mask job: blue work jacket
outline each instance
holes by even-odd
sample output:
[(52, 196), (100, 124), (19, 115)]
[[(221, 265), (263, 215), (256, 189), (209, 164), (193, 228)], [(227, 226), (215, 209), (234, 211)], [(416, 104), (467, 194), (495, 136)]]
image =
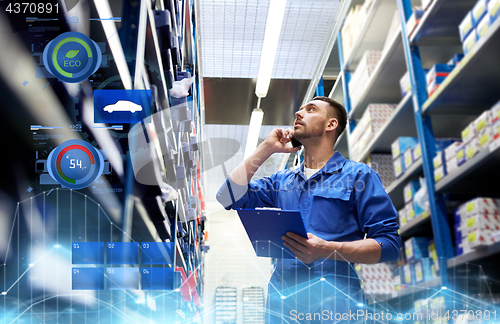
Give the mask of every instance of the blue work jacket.
[(307, 231), (327, 241), (339, 241), (343, 242), (359, 240), (365, 237), (375, 239), (379, 244), (382, 250), (380, 261), (393, 261), (398, 258), (401, 241), (398, 232), (397, 213), (388, 195), (384, 189), (379, 175), (372, 169), (364, 164), (351, 161), (344, 158), (339, 152), (335, 152), (326, 165), (310, 178), (306, 179), (303, 172), (304, 164), (294, 170), (282, 170), (268, 177), (252, 181), (246, 186), (239, 186), (228, 178), (217, 193), (217, 200), (227, 209), (266, 207), (273, 207), (285, 210), (300, 210)]

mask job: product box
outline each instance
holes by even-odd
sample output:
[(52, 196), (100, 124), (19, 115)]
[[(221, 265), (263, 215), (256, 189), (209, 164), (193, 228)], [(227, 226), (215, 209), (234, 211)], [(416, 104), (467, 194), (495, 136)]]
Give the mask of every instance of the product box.
[(440, 166), (434, 170), (434, 179), (436, 183), (443, 179), (443, 178), (446, 174), (445, 171), (444, 166)]
[(366, 128), (371, 126), (372, 133), (378, 133), (385, 124), (388, 119), (393, 115), (394, 109), (398, 106), (391, 104), (369, 104), (366, 110), (363, 115), (359, 120), (355, 128), (350, 135), (350, 138), (355, 141), (363, 137), (366, 132)]
[(447, 174), (451, 174), (452, 173), (458, 169), (458, 166), (456, 157), (455, 157), (451, 159), (446, 161), (446, 170)]
[(408, 37), (411, 37), (411, 35), (419, 23), (422, 16), (423, 16), (424, 12), (425, 11), (420, 8), (417, 7), (413, 8), (413, 12), (409, 19), (408, 18), (407, 25), (406, 23), (408, 33)]
[(408, 221), (412, 220), (415, 216), (415, 210), (414, 212), (413, 202), (411, 201), (407, 203), (406, 202), (405, 206), (407, 221)]
[(402, 209), (398, 211), (398, 215), (399, 223), (400, 227), (402, 227), (407, 223), (406, 208), (402, 208)]
[(492, 127), (490, 126), (489, 126), (482, 130), (478, 136), (481, 149), (486, 149), (490, 143), (494, 140), (494, 135), (495, 135)]
[(481, 214), (498, 215), (499, 213), (498, 200), (491, 198), (481, 197), (477, 197), (465, 203), (460, 205), (457, 213), (463, 218), (469, 218), (477, 214)]
[[(454, 68), (454, 65), (442, 64), (434, 64), (433, 66), (426, 75), (427, 86), (428, 85), (432, 84), (437, 78), (442, 78), (439, 80), (444, 80)], [(439, 84), (443, 81), (435, 83)]]
[(489, 15), (485, 15), (479, 22), (476, 28), (477, 33), (478, 35), (478, 39), (480, 39), (485, 36), (491, 25), (491, 19)]
[(466, 161), (465, 150), (465, 144), (463, 143), (462, 142), (458, 148), (457, 146), (456, 154), (457, 166), (461, 166)]
[(392, 158), (390, 154), (370, 154), (366, 162), (367, 165), (377, 172), (381, 179), (383, 185), (385, 189), (396, 179), (394, 173), (393, 162)]
[(435, 275), (439, 274), (439, 260), (437, 254), (437, 252), (434, 240), (430, 240), (428, 247), (429, 258), (433, 259), (434, 267), (433, 271)]
[(492, 125), (493, 139), (493, 140), (497, 140), (500, 136), (500, 120), (497, 121), (497, 122)]
[(471, 159), (480, 152), (481, 148), (479, 136), (476, 136), (467, 144), (465, 146), (466, 159), (469, 160)]
[(433, 260), (429, 258), (423, 258), (423, 259), (415, 261), (414, 265), (415, 275), (415, 282), (416, 284), (420, 283), (434, 279), (432, 268), (433, 262)]
[(463, 235), (467, 235), (472, 232), (478, 230), (486, 230), (495, 231), (500, 230), (500, 223), (497, 216), (491, 215), (485, 213), (483, 214), (477, 214), (466, 219), (464, 223), (460, 225)]
[(395, 159), (404, 153), (407, 148), (410, 147), (415, 148), (415, 147), (418, 143), (418, 138), (416, 137), (398, 137), (391, 145), (392, 156), (394, 160)]
[(405, 97), (407, 93), (409, 93), (411, 90), (411, 84), (409, 74), (407, 71), (399, 81), (402, 97)]
[(472, 14), (471, 12), (468, 12), (462, 21), (459, 25), (459, 32), (461, 41), (464, 42), (464, 41), (473, 29), (474, 25), (473, 21)]
[(416, 161), (420, 158), (422, 157), (422, 151), (420, 143), (419, 143), (414, 147), (413, 151), (413, 155), (414, 161)]
[(489, 0), (488, 7), (488, 15), (490, 16), (491, 20), (491, 22), (493, 22), (497, 19), (500, 14), (500, 0)]
[(448, 161), (452, 159), (456, 159), (456, 153), (458, 148), (460, 148), (462, 142), (456, 141), (448, 145), (444, 150), (445, 160)]
[(409, 264), (405, 264), (402, 268), (402, 274), (401, 278), (402, 284), (407, 285), (413, 285), (415, 281), (414, 278), (414, 270), (413, 263)]
[(475, 5), (471, 11), (473, 21), (475, 26), (478, 26), (479, 23), (484, 16), (487, 16), (487, 0), (478, 0)]
[[(418, 202), (414, 200), (413, 203), (413, 208), (415, 215), (415, 216), (419, 216), (425, 212), (427, 211), (417, 203)], [(428, 198), (427, 201), (428, 203)]]
[(405, 171), (403, 159), (403, 156), (399, 156), (393, 160), (394, 173), (396, 178), (399, 178)]
[(405, 253), (407, 262), (411, 262), (417, 260), (428, 257), (428, 247), (430, 239), (427, 237), (412, 237), (404, 242), (405, 249)]
[(491, 123), (493, 124), (500, 120), (500, 101), (499, 101), (490, 109), (491, 113)]
[(476, 127), (475, 122), (471, 122), (461, 133), (462, 138), (462, 142), (466, 144), (470, 142), (477, 134), (477, 130)]
[(464, 41), (463, 44), (464, 55), (467, 55), (472, 49), (476, 43), (478, 39), (478, 35), (477, 34), (476, 29), (473, 29)]
[(444, 155), (443, 151), (438, 151), (437, 150), (436, 155), (433, 160), (433, 164), (434, 168), (435, 169), (444, 164)]
[(411, 165), (412, 165), (414, 161), (413, 154), (413, 149), (410, 147), (406, 149), (403, 155), (403, 157), (405, 165), (405, 170), (408, 170)]
[(463, 59), (464, 55), (460, 53), (458, 53), (454, 55), (447, 64), (450, 65), (457, 66), (460, 62)]
[(476, 130), (476, 132), (479, 133), (485, 128), (492, 125), (493, 116), (491, 110), (485, 110), (475, 121), (474, 119), (474, 123)]
[(490, 245), (495, 242), (493, 238), (492, 240), (492, 231), (488, 230), (480, 230), (478, 229), (468, 234), (466, 238), (463, 242), (463, 243), (467, 243), (468, 247), (472, 249), (474, 249), (478, 247)]
[(411, 181), (407, 184), (404, 187), (403, 191), (404, 195), (404, 199), (405, 203), (407, 203), (413, 200), (413, 198), (416, 193), (420, 188), (420, 183), (418, 180), (414, 180), (412, 181)]

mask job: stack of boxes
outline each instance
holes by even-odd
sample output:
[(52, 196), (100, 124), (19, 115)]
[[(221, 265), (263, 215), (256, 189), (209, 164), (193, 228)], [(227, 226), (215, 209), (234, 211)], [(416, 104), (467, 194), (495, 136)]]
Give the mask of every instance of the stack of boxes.
[(382, 56), (382, 50), (367, 50), (363, 55), (358, 65), (349, 82), (349, 93), (351, 101), (352, 107), (356, 107), (376, 67)]
[(394, 262), (384, 262), (386, 263), (370, 264), (357, 264), (355, 268), (359, 276), (362, 280), (363, 288), (365, 294), (376, 295), (392, 295), (395, 291), (393, 279), (393, 272), (396, 266)]
[(459, 32), (463, 47), (464, 53), (466, 55), (471, 51), (479, 39), (485, 36), (492, 23), (497, 19), (500, 14), (500, 0), (479, 0), (470, 12), (469, 11), (462, 21), (459, 26)]
[(424, 13), (424, 10), (420, 7), (414, 7), (413, 10), (412, 14), (408, 20), (406, 24), (408, 34), (409, 38), (420, 22), (420, 20)]
[(392, 159), (390, 154), (371, 154), (365, 162), (368, 166), (374, 170), (380, 177), (382, 181), (384, 188), (388, 188), (395, 179), (393, 170)]
[(400, 137), (392, 143), (391, 148), (393, 161), (394, 171), (396, 178), (400, 177), (410, 165), (414, 163), (417, 159), (421, 157), (421, 150), (420, 146), (416, 137)]
[(456, 250), (457, 255), (465, 254), (478, 247), (488, 245), (497, 242), (500, 238), (498, 234), (500, 230), (499, 201), (495, 199), (478, 197), (459, 206), (455, 213), (455, 224), (454, 228), (455, 232)]
[(454, 68), (454, 65), (444, 64), (435, 64), (429, 71), (426, 75), (427, 89), (428, 96), (431, 96), (438, 88), (444, 81)]
[(374, 0), (366, 0), (363, 5), (357, 5), (348, 13), (341, 31), (342, 43), (344, 57), (348, 58), (351, 52), (355, 42), (364, 23), (372, 2)]
[(401, 227), (405, 226), (405, 224), (417, 216), (422, 214), (426, 217), (430, 216), (430, 212), (425, 210), (415, 202), (413, 198), (417, 192), (420, 188), (420, 180), (415, 180), (409, 182), (404, 188), (404, 195), (405, 207), (398, 211), (399, 218), (399, 222)]
[(436, 182), (442, 179), (443, 176), (456, 170), (468, 160), (472, 159), (476, 155), (482, 150), (487, 149), (490, 144), (497, 141), (500, 136), (500, 102), (498, 102), (489, 110), (484, 111), (479, 117), (468, 125), (462, 132), (462, 142), (454, 142), (444, 149), (444, 159), (446, 167), (446, 173), (435, 168), (435, 178)]
[(372, 142), (375, 137), (381, 130), (384, 125), (392, 115), (396, 106), (391, 104), (370, 104), (357, 124), (355, 129), (349, 136), (350, 143), (353, 143), (351, 150), (351, 156), (353, 161), (359, 161), (360, 156), (365, 148)]

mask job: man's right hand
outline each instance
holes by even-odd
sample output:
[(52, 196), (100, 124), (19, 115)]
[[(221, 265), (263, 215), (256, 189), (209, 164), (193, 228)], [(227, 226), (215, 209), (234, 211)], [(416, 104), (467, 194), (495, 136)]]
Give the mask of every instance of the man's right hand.
[(263, 143), (265, 145), (274, 153), (295, 153), (299, 151), (300, 147), (293, 148), (291, 145), (287, 145), (291, 140), (293, 136), (293, 130), (291, 129), (278, 128), (272, 130), (267, 136)]

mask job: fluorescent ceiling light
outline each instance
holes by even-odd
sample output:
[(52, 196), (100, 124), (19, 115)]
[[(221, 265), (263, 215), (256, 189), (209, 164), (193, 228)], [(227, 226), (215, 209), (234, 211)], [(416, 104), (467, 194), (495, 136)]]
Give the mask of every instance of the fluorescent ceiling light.
[(268, 13), (265, 33), (257, 81), (255, 94), (261, 98), (266, 96), (268, 91), (277, 49), (279, 39), (283, 21), (286, 4), (286, 0), (271, 0)]
[(102, 19), (101, 22), (109, 45), (119, 73), (123, 84), (125, 89), (128, 90), (132, 89), (132, 83), (130, 74), (121, 43), (116, 28), (115, 21), (111, 20), (103, 20), (113, 17), (109, 5), (108, 0), (93, 0), (100, 18)]
[(244, 159), (250, 156), (256, 149), (262, 124), (264, 112), (259, 108), (255, 108), (252, 112), (247, 139), (246, 145), (244, 153)]

